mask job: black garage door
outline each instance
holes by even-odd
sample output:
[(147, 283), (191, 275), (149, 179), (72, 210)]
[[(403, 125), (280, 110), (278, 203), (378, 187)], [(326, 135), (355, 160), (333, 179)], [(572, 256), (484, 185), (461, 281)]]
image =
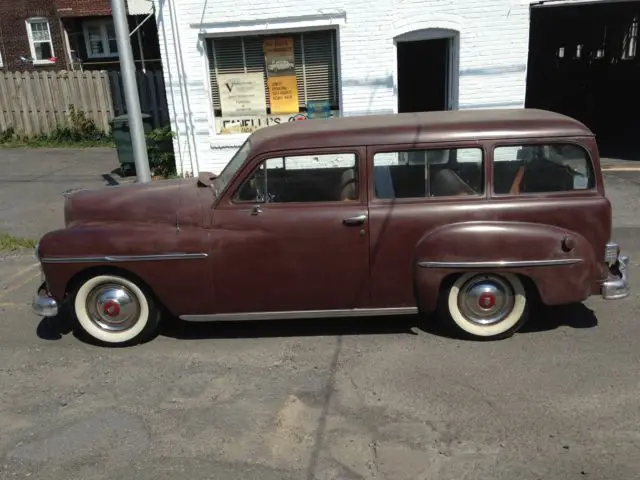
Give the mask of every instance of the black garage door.
[(526, 106), (532, 108), (543, 108), (570, 115), (582, 121), (596, 133), (603, 156), (640, 159), (640, 50), (637, 46), (640, 15), (640, 1), (599, 2), (568, 5), (564, 2), (549, 2), (532, 6), (527, 81)]

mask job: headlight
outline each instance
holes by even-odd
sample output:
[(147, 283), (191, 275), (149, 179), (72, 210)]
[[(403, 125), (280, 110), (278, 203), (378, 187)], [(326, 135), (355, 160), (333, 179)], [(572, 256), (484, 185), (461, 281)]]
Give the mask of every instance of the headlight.
[(38, 242), (35, 246), (34, 250), (34, 254), (35, 258), (38, 262), (40, 262), (39, 249), (39, 244)]

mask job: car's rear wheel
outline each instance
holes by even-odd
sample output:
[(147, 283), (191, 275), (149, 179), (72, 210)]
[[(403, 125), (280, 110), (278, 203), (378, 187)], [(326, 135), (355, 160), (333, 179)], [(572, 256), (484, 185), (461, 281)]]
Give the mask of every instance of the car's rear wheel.
[(517, 332), (527, 320), (529, 307), (526, 290), (518, 276), (510, 273), (475, 273), (471, 272), (464, 274), (457, 278), (449, 288), (444, 299), (445, 314), (450, 324), (460, 333), (467, 337), (479, 339), (497, 339), (506, 338)]
[(145, 288), (128, 279), (121, 276), (108, 274), (94, 276), (81, 283), (73, 295), (71, 303), (76, 322), (75, 323), (81, 334), (88, 335), (92, 340), (111, 346), (122, 346), (140, 343), (149, 339), (157, 332), (160, 321), (160, 311), (156, 306), (152, 296)]

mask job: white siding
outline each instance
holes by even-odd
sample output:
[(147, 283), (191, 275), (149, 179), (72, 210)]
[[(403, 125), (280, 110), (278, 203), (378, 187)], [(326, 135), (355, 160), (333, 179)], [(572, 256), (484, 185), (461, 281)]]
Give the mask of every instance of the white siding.
[(396, 36), (420, 29), (441, 28), (460, 31), (459, 86), (458, 106), (462, 109), (473, 108), (524, 107), (529, 27), (529, 0), (523, 0), (341, 0), (330, 2), (323, 0), (280, 0), (276, 2), (263, 2), (255, 0), (183, 0), (155, 3), (172, 126), (176, 134), (175, 144), (179, 171), (197, 172), (201, 170), (220, 171), (247, 135), (216, 135), (214, 129), (204, 37), (225, 34), (260, 33), (297, 28), (338, 26), (338, 52), (342, 115), (362, 115), (396, 111), (396, 48), (393, 40)]

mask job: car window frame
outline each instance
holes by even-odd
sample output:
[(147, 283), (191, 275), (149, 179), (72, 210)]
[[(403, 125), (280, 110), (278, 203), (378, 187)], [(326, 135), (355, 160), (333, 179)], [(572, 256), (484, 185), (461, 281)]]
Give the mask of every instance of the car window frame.
[[(600, 185), (594, 158), (590, 149), (586, 143), (574, 137), (532, 137), (523, 138), (496, 140), (492, 141), (488, 151), (488, 167), (490, 178), (489, 192), (489, 197), (493, 199), (507, 199), (512, 200), (521, 198), (524, 199), (540, 199), (562, 197), (574, 197), (595, 196), (599, 195)], [(576, 190), (541, 192), (529, 192), (514, 194), (508, 193), (495, 193), (494, 178), (494, 152), (496, 148), (503, 147), (515, 147), (531, 145), (550, 145), (553, 144), (566, 144), (576, 146), (586, 152), (594, 183), (591, 188)]]
[[(270, 208), (316, 208), (324, 206), (367, 206), (367, 181), (366, 148), (362, 146), (345, 146), (343, 147), (325, 147), (298, 149), (282, 149), (257, 153), (248, 160), (240, 171), (236, 172), (235, 178), (229, 184), (216, 208), (247, 210), (259, 204), (263, 209)], [(339, 200), (333, 201), (307, 202), (236, 202), (235, 198), (239, 190), (254, 172), (265, 160), (289, 157), (312, 155), (322, 155), (325, 154), (354, 154), (358, 181), (358, 198), (351, 201), (343, 201)]]
[[(487, 181), (488, 169), (488, 159), (487, 146), (484, 141), (472, 140), (463, 140), (459, 141), (448, 141), (426, 142), (407, 144), (403, 143), (397, 144), (376, 144), (367, 146), (367, 167), (370, 173), (368, 176), (368, 195), (369, 203), (373, 205), (408, 204), (439, 203), (473, 202), (480, 202), (488, 199), (488, 185)], [(463, 149), (470, 148), (481, 149), (483, 161), (482, 173), (483, 177), (482, 181), (483, 193), (476, 195), (427, 197), (395, 198), (388, 199), (375, 197), (375, 192), (374, 169), (374, 156), (378, 153), (388, 153), (412, 151), (437, 150), (449, 149)]]

